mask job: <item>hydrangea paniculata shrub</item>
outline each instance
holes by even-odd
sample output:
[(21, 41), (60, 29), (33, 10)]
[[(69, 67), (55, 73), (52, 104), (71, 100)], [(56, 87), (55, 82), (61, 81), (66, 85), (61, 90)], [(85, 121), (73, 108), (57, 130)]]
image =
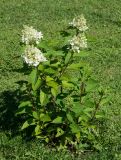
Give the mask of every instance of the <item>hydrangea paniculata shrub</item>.
[(22, 56), (25, 62), (29, 65), (31, 72), (29, 76), (28, 75), (28, 80), (24, 81), (24, 88), (22, 88), (22, 100), (18, 108), (17, 115), (23, 115), (25, 120), (22, 126), (21, 130), (26, 130), (27, 128), (31, 128), (31, 135), (41, 139), (47, 143), (57, 147), (59, 149), (69, 148), (70, 149), (79, 149), (83, 150), (88, 149), (88, 150), (93, 148), (99, 149), (98, 138), (98, 126), (95, 122), (100, 118), (102, 119), (103, 115), (102, 109), (106, 102), (106, 97), (103, 90), (96, 81), (93, 77), (89, 64), (83, 60), (83, 56), (88, 52), (87, 45), (86, 32), (88, 28), (86, 22), (86, 20), (82, 14), (81, 16), (73, 19), (72, 23), (70, 23), (74, 31), (72, 33), (69, 29), (67, 35), (71, 35), (72, 38), (69, 37), (70, 40), (66, 39), (66, 44), (64, 40), (64, 46), (57, 50), (54, 46), (49, 45), (48, 40), (43, 40), (43, 34), (37, 31), (32, 27), (24, 26), (22, 33), (22, 41), (24, 45), (25, 50)]

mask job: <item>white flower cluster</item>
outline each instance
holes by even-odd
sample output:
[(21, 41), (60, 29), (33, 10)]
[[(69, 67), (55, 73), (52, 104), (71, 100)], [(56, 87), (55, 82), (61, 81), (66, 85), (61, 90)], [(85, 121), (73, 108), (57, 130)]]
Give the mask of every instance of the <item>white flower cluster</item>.
[(83, 14), (79, 17), (74, 18), (72, 22), (70, 23), (69, 24), (69, 25), (78, 29), (79, 31), (83, 32), (87, 30), (88, 28), (86, 24), (86, 20), (83, 15)]
[(72, 27), (77, 29), (76, 31), (76, 35), (71, 39), (73, 40), (70, 40), (71, 51), (73, 52), (77, 52), (78, 53), (83, 49), (87, 48), (87, 39), (84, 32), (88, 29), (87, 25), (86, 24), (86, 20), (83, 15), (83, 14), (79, 17), (74, 18), (72, 22), (70, 24)]
[(44, 57), (43, 53), (40, 51), (42, 50), (40, 50), (33, 45), (38, 44), (43, 37), (43, 34), (40, 32), (36, 31), (33, 27), (29, 27), (25, 25), (23, 30), (22, 31), (22, 41), (25, 45), (26, 43), (26, 47), (23, 55), (22, 56), (25, 62), (30, 66), (35, 66), (35, 67), (39, 65), (39, 63), (47, 61), (46, 57)]
[(74, 36), (72, 40), (70, 40), (71, 49), (74, 53), (75, 52), (79, 53), (81, 49), (83, 49), (87, 48), (87, 41), (86, 37), (84, 33), (82, 33), (78, 34), (77, 36)]
[(44, 56), (42, 52), (37, 48), (33, 46), (28, 45), (25, 50), (24, 54), (21, 56), (23, 57), (25, 62), (30, 66), (35, 66), (35, 67), (39, 65), (40, 62), (44, 62), (48, 60), (44, 57)]
[(22, 42), (26, 44), (29, 44), (34, 43), (38, 44), (43, 37), (43, 34), (40, 32), (39, 32), (32, 27), (29, 27), (25, 25), (23, 30), (22, 31)]

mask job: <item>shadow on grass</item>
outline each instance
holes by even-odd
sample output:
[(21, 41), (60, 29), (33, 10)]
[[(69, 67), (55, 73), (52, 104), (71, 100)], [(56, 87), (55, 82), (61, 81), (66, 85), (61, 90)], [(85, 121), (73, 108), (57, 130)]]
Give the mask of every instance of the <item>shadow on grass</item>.
[[(19, 90), (14, 90), (16, 91), (6, 91), (0, 94), (0, 131), (5, 133), (8, 138), (10, 138), (10, 139), (19, 135), (22, 136), (23, 140), (26, 141), (30, 141), (34, 139), (35, 138), (31, 136), (33, 129), (32, 127), (26, 129), (26, 131), (20, 131), (20, 129), (22, 125), (25, 121), (26, 120), (26, 116), (16, 116), (15, 114), (18, 108), (19, 103), (22, 97), (22, 95)], [(21, 81), (17, 83), (21, 86), (22, 81), (21, 83)]]
[(20, 123), (21, 125), (21, 118), (15, 116), (15, 113), (17, 109), (19, 97), (18, 92), (18, 90), (14, 91), (6, 91), (0, 94), (0, 99), (1, 103), (0, 108), (0, 130), (6, 133), (7, 133), (11, 132), (11, 136), (14, 136), (18, 134)]
[(24, 73), (24, 75), (26, 75), (30, 74), (31, 70), (31, 66), (30, 68), (26, 63), (23, 63), (23, 67), (22, 68), (14, 69), (13, 68), (12, 72)]

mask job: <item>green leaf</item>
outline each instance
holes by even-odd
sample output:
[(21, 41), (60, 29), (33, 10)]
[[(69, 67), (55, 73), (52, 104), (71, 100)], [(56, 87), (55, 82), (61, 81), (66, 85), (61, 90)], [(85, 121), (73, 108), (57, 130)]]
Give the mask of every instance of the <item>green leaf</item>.
[(56, 97), (58, 93), (58, 92), (55, 88), (51, 88), (51, 92), (54, 97)]
[(74, 83), (77, 84), (78, 82), (78, 78), (74, 76), (70, 75), (69, 76), (66, 72), (66, 74), (62, 75), (60, 79), (61, 81), (65, 81), (69, 83), (70, 83), (75, 86)]
[(55, 103), (62, 108), (64, 108), (65, 105), (61, 96), (61, 98), (56, 97), (58, 98), (55, 100)]
[(58, 62), (51, 64), (51, 67), (54, 68), (58, 68), (58, 66), (62, 63), (59, 62)]
[(95, 104), (95, 102), (87, 97), (84, 97), (83, 101), (84, 100), (83, 106), (84, 104), (85, 108), (94, 108)]
[(69, 81), (70, 76), (69, 76), (66, 74), (67, 75), (63, 74), (60, 78), (60, 80), (65, 81)]
[(35, 91), (39, 89), (42, 83), (42, 79), (40, 78), (39, 77), (36, 83), (33, 87), (34, 92)]
[(56, 90), (58, 90), (58, 83), (54, 81), (48, 81), (47, 84), (48, 86), (54, 88)]
[(64, 80), (62, 82), (62, 86), (66, 88), (71, 88), (75, 87), (74, 84)]
[(35, 135), (39, 135), (41, 132), (40, 133), (41, 128), (40, 125), (37, 125), (35, 128)]
[(48, 46), (53, 47), (53, 46), (57, 46), (59, 44), (59, 40), (54, 38), (54, 40), (52, 37), (51, 39), (46, 42), (48, 42)]
[(40, 94), (40, 102), (43, 107), (48, 101), (48, 97), (46, 93), (44, 93), (41, 89)]
[(72, 133), (79, 133), (80, 132), (80, 128), (77, 124), (73, 123), (74, 124), (70, 124), (70, 126)]
[(94, 143), (94, 148), (99, 151), (103, 150), (102, 149), (102, 145), (97, 143), (95, 145)]
[(21, 128), (21, 130), (22, 130), (29, 127), (31, 125), (35, 125), (35, 123), (32, 119), (28, 119), (30, 120), (25, 121)]
[(47, 138), (49, 137), (45, 138), (45, 142), (48, 143), (49, 142), (49, 138)]
[(32, 106), (31, 102), (29, 101), (23, 101), (25, 102), (21, 102), (19, 106), (18, 105), (19, 108), (27, 106)]
[(34, 118), (37, 119), (39, 119), (38, 113), (34, 111), (32, 113)]
[(86, 81), (86, 91), (88, 92), (93, 91), (96, 87), (97, 89), (97, 85), (98, 85), (96, 80), (92, 79), (89, 79), (87, 83)]
[(25, 107), (21, 107), (23, 108), (19, 108), (16, 112), (16, 115), (20, 115), (26, 113), (26, 108)]
[(73, 108), (72, 106), (71, 111), (73, 111), (76, 115), (80, 115), (80, 113), (82, 113), (83, 108), (82, 107), (80, 103), (81, 102), (77, 102), (73, 103)]
[(49, 76), (48, 76), (46, 76), (46, 82), (53, 81), (55, 80), (51, 77)]
[(57, 51), (59, 52), (55, 51), (57, 52), (52, 56), (59, 57), (57, 56), (62, 56), (62, 57), (66, 55), (64, 53), (60, 51), (61, 52)]
[(68, 120), (73, 123), (74, 121), (72, 116), (71, 113), (69, 113), (66, 115)]
[(81, 136), (80, 132), (76, 133), (76, 138), (79, 140)]
[(91, 112), (95, 109), (94, 108), (90, 108), (88, 107), (84, 109), (84, 113)]
[(89, 56), (89, 52), (85, 51), (80, 51), (80, 53), (74, 53), (74, 55), (72, 56), (77, 57), (85, 57)]
[(73, 63), (67, 67), (69, 69), (76, 70), (80, 68), (85, 66), (87, 64), (85, 63), (80, 62), (78, 63)]
[(38, 67), (38, 70), (43, 71), (44, 71), (44, 67), (41, 63)]
[(65, 64), (68, 64), (71, 58), (72, 54), (73, 53), (68, 53), (65, 58)]
[(83, 122), (88, 122), (90, 117), (89, 116), (82, 114), (84, 115), (81, 115), (78, 119), (78, 123)]
[(51, 68), (48, 68), (44, 70), (44, 73), (51, 75), (55, 74), (57, 71)]
[(44, 41), (40, 41), (42, 42), (38, 44), (38, 47), (41, 48), (48, 50), (49, 50), (48, 42), (47, 42), (43, 40)]
[(94, 116), (98, 119), (101, 119), (105, 116), (101, 114), (97, 114)]
[(63, 52), (59, 51), (55, 51), (51, 50), (53, 51), (49, 51), (45, 54), (47, 55), (55, 57), (60, 57), (61, 56), (62, 58), (65, 54)]
[(57, 132), (56, 137), (60, 137), (61, 136), (65, 133), (64, 132), (61, 128), (57, 128)]
[(46, 61), (42, 63), (45, 69), (49, 67), (50, 67), (50, 61), (48, 61), (50, 60)]
[(27, 122), (29, 121), (25, 121), (24, 124), (23, 124), (21, 129), (23, 130), (24, 129), (30, 126), (31, 125)]
[(32, 110), (31, 107), (25, 107), (27, 106), (23, 107), (22, 107), (17, 110), (15, 115), (19, 115), (27, 113), (31, 113)]
[(37, 69), (34, 69), (30, 74), (29, 76), (29, 80), (32, 85), (36, 85), (35, 84), (37, 80)]
[(52, 123), (59, 124), (63, 122), (62, 120), (63, 118), (59, 116), (53, 120)]
[(44, 113), (40, 114), (40, 120), (44, 122), (50, 122), (51, 120), (50, 116), (48, 115), (50, 114), (42, 114)]
[(103, 98), (100, 103), (100, 106), (102, 106), (109, 103), (110, 101), (110, 97), (105, 97), (107, 98)]
[(94, 110), (93, 108), (84, 108), (83, 111), (83, 116), (87, 118), (88, 120), (89, 116), (91, 119), (92, 113)]

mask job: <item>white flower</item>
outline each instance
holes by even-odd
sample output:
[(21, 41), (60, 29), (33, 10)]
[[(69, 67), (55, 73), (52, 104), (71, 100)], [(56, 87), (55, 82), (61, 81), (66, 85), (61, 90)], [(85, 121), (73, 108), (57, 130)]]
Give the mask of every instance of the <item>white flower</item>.
[(44, 56), (42, 52), (37, 48), (33, 46), (28, 45), (25, 50), (24, 54), (21, 56), (23, 57), (25, 62), (30, 66), (35, 66), (36, 68), (37, 64), (38, 66), (40, 62), (44, 62), (48, 60), (44, 57)]
[(41, 39), (43, 38), (43, 34), (40, 32), (36, 31), (33, 27), (29, 27), (25, 25), (23, 30), (22, 31), (22, 42), (26, 44), (29, 44), (34, 43), (38, 44)]
[(72, 40), (70, 40), (71, 49), (74, 53), (75, 52), (79, 53), (81, 49), (83, 49), (87, 48), (87, 41), (86, 37), (84, 33), (80, 33), (82, 34), (78, 34), (77, 36), (74, 36)]
[(69, 24), (69, 25), (78, 29), (79, 31), (83, 32), (87, 30), (88, 28), (86, 24), (86, 20), (83, 15), (83, 14), (79, 17), (74, 18), (72, 22), (70, 23)]

